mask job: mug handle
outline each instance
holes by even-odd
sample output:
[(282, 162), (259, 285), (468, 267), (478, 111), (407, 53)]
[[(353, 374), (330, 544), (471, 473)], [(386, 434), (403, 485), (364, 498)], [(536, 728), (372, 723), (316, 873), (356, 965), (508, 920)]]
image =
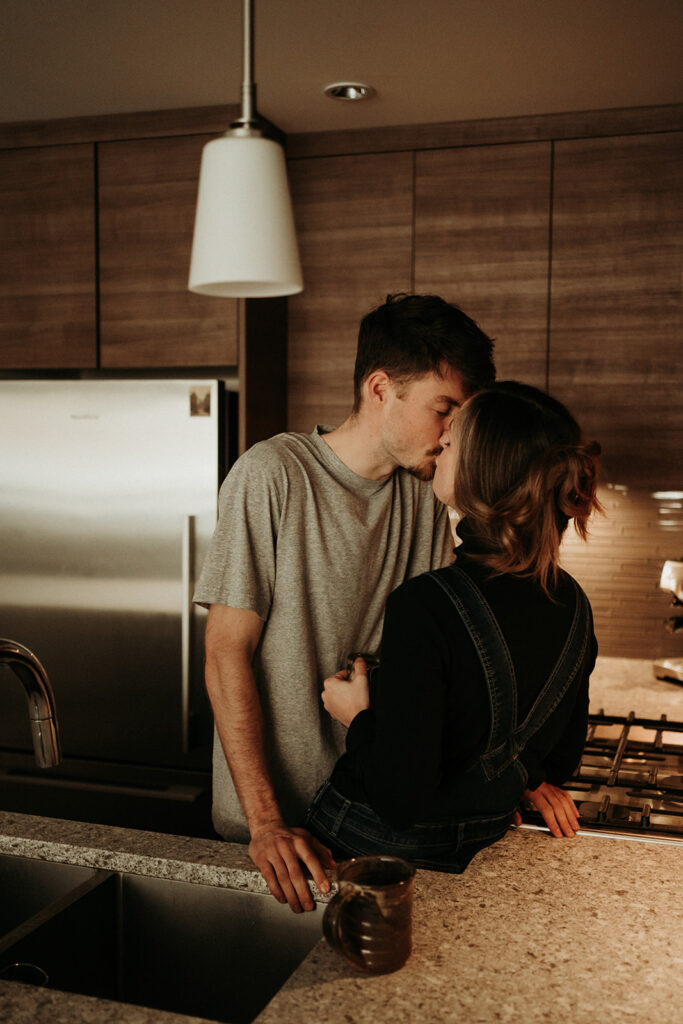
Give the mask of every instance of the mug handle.
[(340, 889), (331, 899), (328, 903), (324, 912), (323, 919), (323, 934), (329, 945), (338, 952), (342, 952), (342, 946), (340, 930), (341, 926), (341, 913), (344, 905), (352, 899), (354, 894), (352, 891), (347, 889), (344, 893)]

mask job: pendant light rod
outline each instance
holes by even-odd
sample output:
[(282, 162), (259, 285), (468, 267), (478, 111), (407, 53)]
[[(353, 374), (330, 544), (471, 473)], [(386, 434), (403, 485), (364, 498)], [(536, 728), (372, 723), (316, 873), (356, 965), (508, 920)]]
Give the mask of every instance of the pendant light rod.
[(243, 77), (241, 89), (241, 115), (238, 121), (232, 123), (231, 128), (246, 129), (258, 129), (260, 120), (256, 107), (256, 85), (254, 79), (254, 29), (253, 0), (244, 0), (243, 7)]

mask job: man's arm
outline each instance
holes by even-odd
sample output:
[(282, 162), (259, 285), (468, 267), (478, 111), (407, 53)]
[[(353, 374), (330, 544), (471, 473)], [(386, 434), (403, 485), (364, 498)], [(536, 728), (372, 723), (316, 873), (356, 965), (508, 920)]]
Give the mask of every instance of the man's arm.
[(268, 769), (264, 740), (262, 711), (252, 668), (252, 660), (264, 623), (254, 611), (211, 604), (206, 628), (206, 684), (219, 736), (251, 834), (250, 856), (263, 875), (271, 892), (279, 902), (287, 902), (293, 911), (312, 910), (314, 903), (299, 861), (306, 865), (320, 891), (327, 892), (330, 888), (321, 860), (330, 868), (334, 863), (328, 850), (304, 829), (290, 828), (283, 822)]

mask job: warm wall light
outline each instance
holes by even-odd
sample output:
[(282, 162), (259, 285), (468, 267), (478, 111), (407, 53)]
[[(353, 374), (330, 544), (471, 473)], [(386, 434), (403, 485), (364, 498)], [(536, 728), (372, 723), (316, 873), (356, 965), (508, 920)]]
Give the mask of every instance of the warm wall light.
[(208, 295), (231, 297), (262, 297), (295, 294), (304, 289), (283, 149), (278, 143), (264, 136), (264, 123), (256, 111), (253, 75), (253, 0), (244, 0), (244, 72), (241, 116), (224, 135), (208, 143), (203, 149), (188, 288), (191, 292)]

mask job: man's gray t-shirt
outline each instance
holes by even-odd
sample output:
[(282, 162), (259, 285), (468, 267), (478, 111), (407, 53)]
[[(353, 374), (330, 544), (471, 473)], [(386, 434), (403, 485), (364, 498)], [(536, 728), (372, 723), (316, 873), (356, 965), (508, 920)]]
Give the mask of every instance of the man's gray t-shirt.
[[(342, 668), (350, 652), (378, 653), (386, 598), (403, 580), (450, 562), (453, 544), (446, 508), (434, 497), (432, 486), (399, 468), (386, 480), (370, 480), (353, 473), (319, 436), (331, 428), (319, 427), (312, 434), (284, 433), (255, 445), (236, 461), (220, 490), (219, 520), (193, 599), (201, 605), (218, 604), (255, 611), (265, 624), (252, 664), (264, 715), (266, 753), (283, 818), (289, 825), (300, 825), (306, 807), (344, 749), (346, 729), (326, 714), (321, 701), (322, 680)], [(213, 816), (215, 829), (228, 840), (248, 842), (249, 832), (217, 734), (214, 739)]]

